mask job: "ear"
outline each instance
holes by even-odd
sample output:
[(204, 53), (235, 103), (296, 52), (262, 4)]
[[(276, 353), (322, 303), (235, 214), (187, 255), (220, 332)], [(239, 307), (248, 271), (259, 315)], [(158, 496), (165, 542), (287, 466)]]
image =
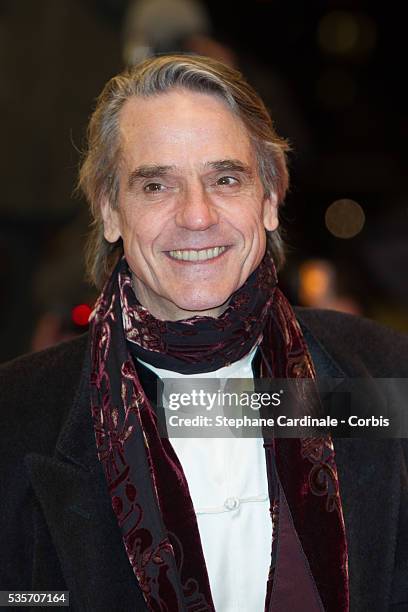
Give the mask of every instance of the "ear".
[(104, 197), (101, 202), (101, 211), (103, 220), (104, 230), (104, 236), (107, 241), (111, 243), (115, 243), (121, 236), (119, 218), (119, 214), (118, 210), (112, 208), (108, 198)]
[(279, 223), (278, 214), (278, 201), (277, 196), (273, 191), (264, 199), (263, 206), (263, 221), (265, 229), (269, 231), (272, 231), (278, 228)]

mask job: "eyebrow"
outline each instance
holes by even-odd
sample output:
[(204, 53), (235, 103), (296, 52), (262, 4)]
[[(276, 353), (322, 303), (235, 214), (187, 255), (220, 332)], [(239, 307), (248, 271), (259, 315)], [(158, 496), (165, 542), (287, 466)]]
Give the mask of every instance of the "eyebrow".
[(138, 167), (129, 174), (128, 181), (128, 185), (129, 189), (142, 179), (149, 178), (154, 178), (163, 176), (167, 174), (171, 171), (175, 169), (175, 166), (148, 165), (143, 165)]
[[(154, 165), (143, 165), (136, 168), (129, 174), (128, 181), (128, 188), (130, 189), (141, 180), (148, 178), (155, 178), (162, 177), (177, 170), (177, 167), (173, 165)], [(244, 173), (250, 178), (253, 176), (253, 172), (250, 166), (237, 159), (223, 159), (204, 163), (204, 167), (220, 171), (234, 171)]]
[(252, 176), (253, 173), (251, 167), (239, 160), (235, 159), (225, 159), (223, 160), (218, 160), (206, 163), (205, 166), (215, 170), (225, 170), (236, 171), (244, 173), (248, 175), (248, 176)]

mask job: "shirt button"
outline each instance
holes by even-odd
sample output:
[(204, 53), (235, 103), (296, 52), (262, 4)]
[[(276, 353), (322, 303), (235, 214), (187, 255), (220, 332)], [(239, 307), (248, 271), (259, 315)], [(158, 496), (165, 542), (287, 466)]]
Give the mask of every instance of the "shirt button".
[(232, 511), (238, 508), (240, 503), (239, 499), (236, 497), (229, 497), (231, 498), (227, 498), (224, 503), (224, 507), (228, 510)]

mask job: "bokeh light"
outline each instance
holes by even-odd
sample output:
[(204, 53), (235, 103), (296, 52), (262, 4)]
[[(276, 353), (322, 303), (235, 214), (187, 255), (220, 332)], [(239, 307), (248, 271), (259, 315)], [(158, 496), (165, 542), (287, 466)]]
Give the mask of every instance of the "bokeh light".
[(89, 305), (85, 304), (81, 304), (74, 307), (71, 312), (71, 317), (74, 324), (83, 327), (88, 325), (90, 315), (92, 310)]
[(348, 56), (356, 58), (367, 56), (375, 47), (377, 39), (377, 27), (375, 22), (370, 16), (365, 13), (356, 13), (349, 11), (334, 10), (323, 16), (318, 25), (317, 37), (320, 48), (326, 53), (341, 56)]
[(334, 273), (334, 269), (327, 261), (321, 260), (307, 260), (300, 265), (299, 270), (299, 299), (302, 304), (308, 306), (315, 306), (320, 304), (333, 295)]
[(361, 232), (365, 223), (365, 214), (363, 209), (356, 201), (349, 199), (341, 199), (333, 202), (327, 209), (325, 215), (325, 223), (328, 231), (338, 238), (347, 239), (352, 238)]

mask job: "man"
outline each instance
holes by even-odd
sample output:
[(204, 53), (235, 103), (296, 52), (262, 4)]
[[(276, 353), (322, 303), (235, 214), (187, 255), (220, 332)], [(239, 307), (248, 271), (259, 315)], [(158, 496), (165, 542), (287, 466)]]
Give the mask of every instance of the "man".
[(301, 439), (260, 438), (229, 445), (223, 439), (212, 441), (167, 439), (158, 433), (156, 381), (168, 377), (260, 377), (309, 379), (312, 384), (322, 377), (341, 378), (406, 377), (406, 339), (365, 320), (328, 312), (300, 310), (295, 314), (277, 285), (276, 270), (284, 260), (278, 229), (278, 209), (287, 189), (286, 143), (276, 135), (264, 105), (238, 73), (206, 57), (167, 56), (151, 59), (109, 82), (100, 96), (89, 127), (89, 148), (81, 169), (80, 184), (89, 201), (95, 221), (88, 252), (88, 268), (100, 291), (88, 335), (4, 366), (2, 373), (3, 417), (2, 536), (0, 582), (2, 590), (70, 590), (72, 610), (189, 610), (345, 611), (350, 610), (408, 610), (407, 510), (406, 447), (400, 440), (335, 439), (336, 457), (330, 436)]

